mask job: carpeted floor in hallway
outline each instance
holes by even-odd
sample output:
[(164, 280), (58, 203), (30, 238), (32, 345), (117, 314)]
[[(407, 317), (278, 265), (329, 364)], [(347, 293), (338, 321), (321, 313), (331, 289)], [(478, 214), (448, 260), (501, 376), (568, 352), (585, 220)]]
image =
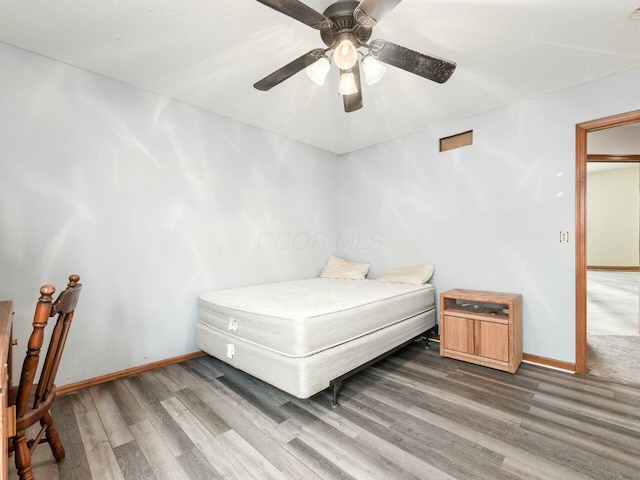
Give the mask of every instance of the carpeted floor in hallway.
[(640, 282), (640, 272), (601, 271), (589, 271), (587, 291), (587, 374), (628, 384), (640, 384), (640, 337), (638, 333), (638, 301)]

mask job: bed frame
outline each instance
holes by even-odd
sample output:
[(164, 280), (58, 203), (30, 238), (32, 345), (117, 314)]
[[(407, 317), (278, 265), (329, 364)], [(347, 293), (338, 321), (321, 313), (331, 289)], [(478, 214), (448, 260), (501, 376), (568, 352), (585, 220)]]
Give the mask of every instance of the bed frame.
[(332, 388), (332, 407), (336, 409), (339, 405), (338, 399), (341, 387), (344, 380), (391, 355), (412, 343), (426, 341), (425, 348), (430, 348), (431, 342), (428, 335), (436, 327), (432, 327), (429, 331), (399, 345), (371, 360), (330, 381), (330, 388)]

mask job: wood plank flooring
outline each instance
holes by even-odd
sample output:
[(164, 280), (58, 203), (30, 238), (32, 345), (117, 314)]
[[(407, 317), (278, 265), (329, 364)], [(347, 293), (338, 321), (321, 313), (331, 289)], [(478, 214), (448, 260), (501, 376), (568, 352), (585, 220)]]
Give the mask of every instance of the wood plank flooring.
[(207, 356), (58, 397), (53, 414), (68, 457), (56, 465), (46, 444), (39, 447), (33, 462), (37, 480), (177, 479), (394, 479), (484, 479), (488, 480), (513, 479), (640, 479), (640, 389), (524, 364), (515, 375), (440, 357), (436, 346), (426, 350), (423, 343), (415, 343), (344, 382), (339, 408), (333, 409), (329, 390), (306, 400), (297, 399)]

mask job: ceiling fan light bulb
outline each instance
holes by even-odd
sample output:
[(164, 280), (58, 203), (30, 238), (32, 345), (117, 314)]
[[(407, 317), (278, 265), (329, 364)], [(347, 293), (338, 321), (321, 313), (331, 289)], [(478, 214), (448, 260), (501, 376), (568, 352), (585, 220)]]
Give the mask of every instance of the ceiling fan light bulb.
[(339, 95), (349, 95), (357, 93), (358, 89), (355, 80), (355, 75), (351, 72), (341, 72), (339, 86)]
[(327, 75), (330, 69), (330, 63), (327, 57), (322, 57), (317, 61), (310, 65), (306, 68), (306, 72), (310, 79), (315, 83), (321, 87), (324, 83)]
[(343, 39), (338, 45), (335, 49), (333, 56), (334, 61), (337, 66), (341, 69), (349, 69), (353, 67), (356, 63), (358, 59), (358, 52), (354, 44), (351, 40), (347, 39)]
[(366, 55), (362, 61), (362, 65), (366, 81), (368, 85), (373, 85), (379, 81), (383, 77), (387, 70), (385, 66), (380, 62), (370, 55)]

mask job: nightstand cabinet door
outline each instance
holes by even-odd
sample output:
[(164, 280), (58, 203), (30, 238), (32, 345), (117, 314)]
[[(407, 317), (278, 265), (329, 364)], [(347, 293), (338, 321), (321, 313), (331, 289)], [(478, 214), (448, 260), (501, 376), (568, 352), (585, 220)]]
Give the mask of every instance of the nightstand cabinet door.
[(475, 345), (475, 354), (481, 357), (493, 359), (504, 362), (508, 362), (509, 358), (509, 329), (508, 325), (482, 321), (474, 321)]
[(474, 321), (469, 319), (444, 315), (444, 321), (447, 334), (445, 338), (445, 348), (449, 350), (472, 354), (474, 353)]

